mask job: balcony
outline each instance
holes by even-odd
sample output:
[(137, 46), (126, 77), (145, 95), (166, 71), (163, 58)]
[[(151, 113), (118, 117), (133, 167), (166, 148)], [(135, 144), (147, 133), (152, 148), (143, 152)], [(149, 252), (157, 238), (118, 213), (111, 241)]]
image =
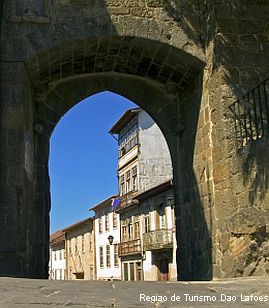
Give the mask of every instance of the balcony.
[(139, 201), (134, 198), (137, 193), (138, 192), (132, 191), (129, 192), (119, 197), (120, 198), (120, 202), (119, 209), (121, 209), (136, 203), (137, 204), (138, 202)]
[(137, 240), (132, 240), (127, 242), (123, 242), (119, 244), (118, 248), (118, 252), (119, 256), (123, 256), (140, 253), (142, 252), (141, 247), (141, 240), (139, 239), (135, 239)]
[(171, 229), (162, 229), (160, 230), (156, 230), (148, 232), (143, 234), (143, 240), (144, 250), (153, 250), (162, 249), (173, 248), (173, 233)]

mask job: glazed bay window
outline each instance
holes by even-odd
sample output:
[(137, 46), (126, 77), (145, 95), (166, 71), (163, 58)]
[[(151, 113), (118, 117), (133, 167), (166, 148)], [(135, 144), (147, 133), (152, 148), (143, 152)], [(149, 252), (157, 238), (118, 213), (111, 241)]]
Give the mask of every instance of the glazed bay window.
[(131, 188), (131, 181), (130, 183), (131, 180), (130, 175), (130, 171), (127, 171), (126, 174), (126, 193), (130, 192)]
[(106, 263), (107, 267), (110, 267), (111, 265), (110, 250), (110, 245), (107, 245), (106, 248)]
[(137, 119), (136, 121), (132, 121), (127, 124), (126, 129), (122, 130), (119, 135), (119, 152), (118, 154), (119, 158), (120, 158), (131, 149), (138, 143), (138, 132)]
[(120, 195), (124, 195), (125, 193), (125, 186), (124, 179), (124, 175), (121, 175), (120, 178), (119, 182), (120, 190)]
[(138, 190), (138, 186), (137, 171), (137, 166), (136, 166), (132, 168), (132, 181), (133, 189), (131, 190), (136, 191)]
[(103, 248), (101, 245), (99, 248), (99, 253), (100, 263), (100, 267), (103, 267), (104, 265), (104, 264), (103, 260), (104, 262), (103, 257)]

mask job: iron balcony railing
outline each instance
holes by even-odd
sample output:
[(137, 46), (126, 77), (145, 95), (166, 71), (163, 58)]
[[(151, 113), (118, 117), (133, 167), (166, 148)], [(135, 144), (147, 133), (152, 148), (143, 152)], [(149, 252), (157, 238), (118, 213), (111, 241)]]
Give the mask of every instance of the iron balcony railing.
[(172, 229), (158, 229), (160, 230), (156, 230), (148, 232), (143, 234), (143, 249), (144, 251), (148, 250), (152, 250), (168, 248), (173, 248), (173, 233)]
[(127, 255), (140, 253), (142, 252), (141, 245), (141, 241), (140, 239), (136, 239), (131, 241), (123, 242), (119, 243), (118, 250), (118, 252), (119, 256), (123, 256)]
[(232, 113), (234, 121), (235, 136), (236, 140), (237, 148), (243, 147), (253, 140), (257, 140), (262, 138), (269, 133), (269, 108), (268, 104), (269, 96), (269, 79), (267, 79), (242, 97), (231, 105), (230, 104), (229, 108)]

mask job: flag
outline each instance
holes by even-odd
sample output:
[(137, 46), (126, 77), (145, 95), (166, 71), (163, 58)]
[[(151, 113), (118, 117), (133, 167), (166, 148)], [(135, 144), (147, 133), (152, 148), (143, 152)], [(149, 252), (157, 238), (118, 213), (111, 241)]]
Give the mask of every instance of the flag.
[(121, 202), (121, 200), (117, 197), (118, 198), (113, 198), (111, 205), (112, 205), (112, 210), (115, 211), (119, 206)]

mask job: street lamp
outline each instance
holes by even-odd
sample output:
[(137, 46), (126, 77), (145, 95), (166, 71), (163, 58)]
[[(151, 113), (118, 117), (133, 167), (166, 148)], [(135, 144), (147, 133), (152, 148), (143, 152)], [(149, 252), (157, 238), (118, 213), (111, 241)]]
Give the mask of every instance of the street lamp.
[(111, 235), (109, 235), (108, 238), (109, 244), (112, 245), (113, 243), (114, 237)]

